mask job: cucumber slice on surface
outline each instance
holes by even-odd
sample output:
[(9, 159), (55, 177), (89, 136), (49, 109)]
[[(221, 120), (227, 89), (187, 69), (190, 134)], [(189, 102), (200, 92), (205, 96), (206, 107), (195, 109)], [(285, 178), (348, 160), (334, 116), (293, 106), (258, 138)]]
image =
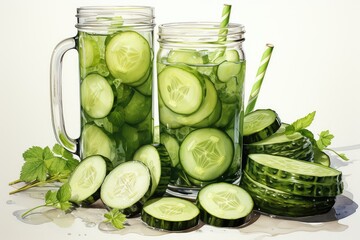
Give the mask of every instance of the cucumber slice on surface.
[(281, 179), (289, 179), (302, 181), (314, 183), (335, 184), (341, 181), (342, 172), (335, 169), (318, 164), (309, 162), (292, 159), (283, 157), (265, 154), (249, 154), (248, 157), (248, 169), (253, 168), (255, 172), (259, 172), (268, 174), (273, 175)]
[(116, 157), (116, 146), (115, 142), (106, 135), (103, 130), (96, 126), (91, 124), (86, 124), (83, 128), (80, 143), (82, 151), (82, 157), (85, 158), (89, 156), (96, 155), (101, 155), (107, 158), (113, 162)]
[(154, 195), (159, 196), (164, 194), (166, 190), (168, 184), (170, 180), (170, 158), (164, 146), (162, 145), (155, 146), (151, 145), (144, 145), (137, 150), (134, 155), (133, 160), (137, 160), (142, 162), (149, 168), (151, 176), (151, 188), (149, 194), (144, 197), (148, 198)]
[(171, 110), (176, 113), (181, 114), (189, 114), (193, 113), (198, 110), (202, 102), (203, 98), (203, 80), (199, 78), (194, 74), (181, 68), (173, 67), (167, 67), (158, 75), (158, 85), (159, 93), (165, 105)]
[(143, 36), (136, 32), (132, 31), (122, 31), (111, 37), (107, 42), (105, 56), (106, 62), (108, 66), (109, 70), (114, 77), (120, 79), (125, 83), (133, 83), (139, 80), (146, 75), (151, 64), (151, 50), (148, 42)]
[(147, 225), (153, 228), (170, 231), (181, 231), (195, 227), (198, 223), (199, 217), (200, 212), (196, 205), (189, 201), (184, 199), (172, 197), (164, 197), (162, 198), (158, 198), (152, 199), (148, 201), (144, 204), (141, 216), (142, 221)]
[(151, 181), (149, 169), (142, 162), (136, 161), (128, 161), (123, 163), (122, 163), (112, 170), (106, 177), (101, 187), (101, 198), (104, 203), (108, 206), (112, 208), (117, 208), (122, 210), (130, 207), (137, 203), (142, 199), (149, 189)]
[(234, 150), (234, 146), (232, 141), (228, 135), (217, 129), (211, 128), (203, 128), (194, 131), (189, 134), (182, 143), (180, 147), (180, 162), (185, 172), (191, 177), (201, 181), (209, 181), (220, 177), (228, 168), (230, 166), (233, 159)]
[(244, 116), (243, 130), (243, 134), (244, 142), (249, 144), (255, 142), (265, 139), (273, 134), (280, 128), (281, 124), (279, 117), (276, 112), (270, 109), (259, 109), (248, 114)]
[(70, 201), (76, 202), (80, 202), (88, 198), (96, 192), (100, 187), (106, 175), (107, 169), (106, 163), (103, 157), (95, 155), (97, 156), (91, 156), (81, 161), (80, 163), (73, 172), (70, 177), (68, 182), (71, 188), (71, 196)]
[(81, 95), (81, 105), (85, 111), (90, 117), (95, 118), (102, 118), (108, 115), (111, 110), (113, 106), (114, 100), (114, 94), (110, 85), (105, 78), (100, 75), (96, 74), (89, 74), (81, 83), (80, 89)]
[(240, 186), (246, 190), (252, 197), (255, 205), (255, 209), (257, 209), (265, 213), (272, 215), (276, 215), (290, 217), (299, 217), (310, 216), (325, 213), (331, 209), (335, 203), (335, 197), (305, 197), (287, 193), (267, 186), (259, 183), (251, 178), (245, 171), (244, 171), (241, 179)]
[(200, 218), (204, 223), (209, 224), (214, 226), (225, 227), (234, 227), (239, 226), (247, 222), (250, 218), (254, 203), (249, 193), (240, 187), (229, 183), (222, 182), (218, 183), (214, 183), (206, 186), (199, 191), (197, 201), (197, 205), (200, 210)]

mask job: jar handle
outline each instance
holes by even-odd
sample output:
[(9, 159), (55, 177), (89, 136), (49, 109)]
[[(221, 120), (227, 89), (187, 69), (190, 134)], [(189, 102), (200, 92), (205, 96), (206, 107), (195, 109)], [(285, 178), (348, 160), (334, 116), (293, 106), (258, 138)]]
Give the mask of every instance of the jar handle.
[(65, 128), (63, 113), (62, 92), (62, 63), (63, 57), (68, 50), (75, 49), (76, 43), (75, 38), (67, 38), (62, 41), (54, 48), (51, 59), (50, 72), (51, 109), (53, 129), (57, 142), (61, 145), (66, 149), (74, 153), (78, 152), (77, 151), (77, 140), (70, 137), (68, 135)]

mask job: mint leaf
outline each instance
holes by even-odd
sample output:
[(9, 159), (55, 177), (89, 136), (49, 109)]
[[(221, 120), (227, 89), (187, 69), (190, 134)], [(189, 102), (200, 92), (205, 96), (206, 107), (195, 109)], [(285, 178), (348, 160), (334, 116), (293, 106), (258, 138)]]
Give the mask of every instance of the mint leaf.
[(316, 111), (313, 111), (304, 117), (297, 120), (291, 124), (289, 125), (285, 128), (285, 132), (287, 135), (292, 134), (295, 132), (299, 132), (301, 130), (305, 129), (309, 126), (310, 126), (315, 117)]
[(108, 222), (112, 224), (115, 228), (119, 229), (123, 229), (124, 228), (124, 224), (126, 221), (126, 216), (122, 213), (121, 213), (119, 209), (113, 209), (109, 212), (104, 214), (104, 217), (107, 219), (103, 221), (106, 222)]
[(50, 149), (47, 147), (43, 149), (40, 147), (34, 146), (36, 147), (32, 147), (23, 153), (23, 157), (25, 161), (25, 162), (22, 167), (20, 175), (20, 180), (24, 181), (25, 182), (40, 181), (45, 181), (47, 178), (48, 170), (46, 165), (46, 161), (54, 157), (54, 156)]
[(46, 205), (54, 205), (58, 203), (57, 197), (57, 193), (58, 192), (54, 191), (49, 190), (46, 194), (45, 197), (45, 201)]
[(331, 140), (335, 137), (328, 131), (330, 130), (325, 130), (327, 131), (323, 131), (319, 134), (319, 138), (316, 142), (317, 146), (320, 150), (322, 150), (331, 145)]
[(71, 188), (69, 184), (67, 183), (66, 183), (62, 185), (57, 192), (56, 197), (59, 202), (65, 202), (70, 200), (71, 196)]

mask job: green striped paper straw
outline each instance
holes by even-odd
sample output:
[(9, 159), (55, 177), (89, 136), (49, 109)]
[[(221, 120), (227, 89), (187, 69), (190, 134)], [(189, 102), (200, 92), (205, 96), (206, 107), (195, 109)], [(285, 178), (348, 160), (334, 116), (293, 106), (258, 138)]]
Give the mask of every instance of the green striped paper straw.
[(274, 46), (271, 44), (266, 44), (266, 48), (263, 54), (261, 59), (260, 66), (256, 75), (256, 80), (252, 87), (247, 106), (245, 111), (245, 115), (249, 113), (254, 109), (261, 87), (267, 68), (271, 57)]
[(228, 29), (227, 29), (229, 22), (231, 10), (231, 5), (227, 4), (224, 4), (223, 8), (221, 21), (220, 24), (220, 28), (218, 41), (221, 42), (222, 42), (226, 41), (227, 37)]

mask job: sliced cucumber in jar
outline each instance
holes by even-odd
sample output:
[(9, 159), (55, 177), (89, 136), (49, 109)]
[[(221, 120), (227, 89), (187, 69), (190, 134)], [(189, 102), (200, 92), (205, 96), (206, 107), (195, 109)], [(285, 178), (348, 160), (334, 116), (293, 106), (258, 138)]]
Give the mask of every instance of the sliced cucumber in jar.
[(71, 188), (71, 196), (70, 201), (77, 202), (77, 203), (81, 202), (85, 200), (94, 194), (100, 187), (107, 173), (107, 169), (106, 162), (102, 156), (97, 155), (91, 156), (84, 159), (80, 163), (72, 173), (70, 177), (68, 182)]
[(181, 231), (195, 227), (198, 223), (200, 210), (193, 203), (187, 200), (179, 198), (171, 197), (164, 197), (162, 198), (158, 198), (152, 199), (148, 201), (144, 204), (143, 209), (141, 214), (141, 218), (144, 223), (153, 228), (170, 231)]
[(200, 218), (204, 223), (215, 226), (222, 227), (234, 227), (239, 226), (245, 223), (250, 219), (251, 213), (253, 209), (254, 204), (252, 199), (249, 193), (239, 186), (223, 182), (218, 183), (213, 183), (206, 186), (199, 191), (197, 199), (197, 205), (200, 210)]
[(116, 145), (114, 141), (100, 128), (95, 125), (90, 124), (86, 124), (82, 130), (82, 134), (80, 139), (80, 143), (82, 151), (82, 157), (85, 158), (89, 156), (95, 155), (99, 155), (103, 156), (107, 158), (111, 161), (114, 161), (116, 157)]
[(232, 141), (228, 135), (217, 129), (211, 128), (203, 128), (194, 131), (189, 134), (182, 143), (180, 147), (180, 162), (185, 172), (191, 177), (201, 181), (209, 181), (217, 178), (224, 174), (224, 173), (232, 163), (234, 151), (234, 146)]
[(123, 163), (122, 163), (112, 170), (106, 177), (101, 187), (101, 198), (105, 205), (109, 207), (123, 210), (129, 208), (139, 202), (144, 196), (150, 188), (151, 181), (149, 169), (141, 162), (137, 161), (128, 161)]
[(183, 63), (192, 65), (203, 64), (204, 62), (204, 56), (198, 51), (190, 49), (178, 49), (174, 50), (171, 50), (168, 55), (167, 60), (170, 63)]
[(242, 65), (238, 63), (235, 62), (225, 61), (218, 66), (217, 71), (217, 76), (219, 81), (223, 82), (227, 82), (232, 79), (236, 78), (236, 77), (239, 73), (241, 70)]
[(79, 37), (79, 54), (80, 66), (86, 68), (92, 67), (97, 65), (100, 61), (100, 50), (98, 45), (96, 41), (89, 35), (85, 33), (81, 33)]
[(171, 110), (176, 113), (181, 114), (191, 114), (198, 110), (202, 103), (203, 97), (203, 80), (198, 78), (199, 77), (189, 71), (187, 71), (181, 68), (173, 67), (167, 67), (158, 75), (158, 84), (159, 94), (163, 101), (166, 106)]
[(135, 91), (131, 99), (124, 109), (125, 113), (125, 121), (130, 124), (137, 124), (143, 121), (147, 116), (151, 110), (152, 104), (151, 98), (147, 97), (136, 91)]
[(106, 62), (110, 71), (114, 78), (121, 79), (125, 83), (133, 83), (139, 80), (146, 75), (151, 64), (151, 50), (150, 46), (148, 42), (143, 36), (136, 32), (132, 31), (123, 31), (118, 33), (106, 40), (106, 49), (105, 56)]
[(81, 95), (81, 105), (84, 110), (90, 117), (95, 118), (102, 118), (108, 115), (111, 110), (113, 106), (114, 100), (114, 94), (110, 85), (105, 78), (97, 74), (89, 74), (81, 83), (80, 89)]

